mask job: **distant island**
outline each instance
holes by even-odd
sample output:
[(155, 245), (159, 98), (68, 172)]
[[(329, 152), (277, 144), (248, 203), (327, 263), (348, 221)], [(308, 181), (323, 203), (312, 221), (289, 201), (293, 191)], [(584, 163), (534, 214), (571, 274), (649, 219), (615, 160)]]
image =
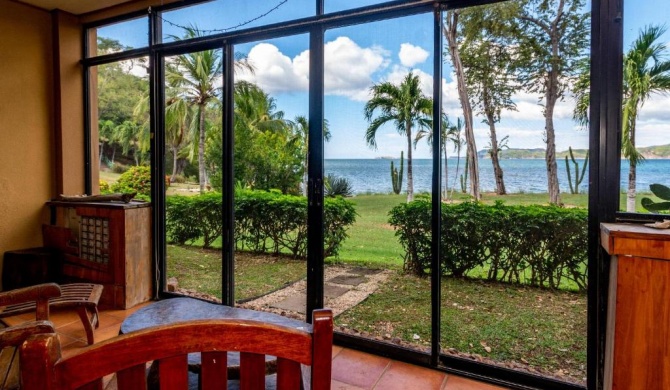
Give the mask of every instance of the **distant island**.
[[(541, 148), (523, 149), (511, 148), (500, 151), (500, 159), (545, 159), (545, 149)], [(659, 145), (637, 148), (646, 159), (670, 159), (670, 144)], [(587, 149), (573, 149), (574, 157), (584, 159)], [(490, 158), (487, 150), (480, 150), (478, 153), (479, 158)], [(562, 159), (568, 155), (568, 150), (557, 152), (557, 158)]]

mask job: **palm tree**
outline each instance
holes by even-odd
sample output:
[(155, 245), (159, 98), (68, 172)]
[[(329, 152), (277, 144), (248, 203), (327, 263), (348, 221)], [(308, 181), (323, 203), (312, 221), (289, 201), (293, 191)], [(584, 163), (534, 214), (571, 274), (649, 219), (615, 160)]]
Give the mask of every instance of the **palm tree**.
[[(221, 59), (221, 50), (211, 50), (183, 54), (176, 57), (173, 66), (166, 66), (166, 79), (172, 85), (179, 85), (183, 90), (182, 94), (190, 104), (197, 107), (197, 126), (194, 128), (197, 134), (193, 137), (198, 139), (198, 161), (200, 193), (204, 192), (206, 185), (205, 158), (206, 124), (206, 113), (208, 104), (218, 98), (222, 85), (221, 77), (223, 72), (223, 65)], [(184, 37), (171, 36), (174, 40), (190, 39), (203, 36), (202, 32), (196, 27), (190, 26), (185, 28)], [(247, 69), (253, 71), (252, 67), (243, 56), (236, 54), (235, 67)]]
[[(303, 195), (307, 197), (308, 171), (308, 155), (307, 150), (309, 143), (309, 132), (308, 119), (304, 116), (301, 115), (296, 117), (292, 123), (293, 128), (296, 136), (296, 140), (302, 142), (302, 148), (304, 157), (303, 162), (303, 180), (302, 187)], [(328, 121), (324, 119), (323, 126), (323, 138), (327, 143), (331, 138), (331, 134), (329, 130)]]
[[(460, 141), (458, 138), (460, 130), (456, 125), (451, 123), (446, 113), (442, 112), (441, 116), (442, 122), (440, 144), (440, 149), (443, 154), (444, 170), (444, 180), (445, 190), (443, 193), (442, 198), (447, 198), (448, 182), (448, 167), (447, 144), (448, 142), (452, 142), (455, 146), (460, 145)], [(423, 127), (417, 131), (417, 132), (414, 142), (415, 149), (418, 142), (426, 136), (427, 143), (432, 146), (433, 142), (433, 131), (432, 127)], [(460, 117), (458, 121), (460, 124)]]
[(665, 93), (670, 91), (670, 61), (663, 59), (667, 53), (667, 45), (658, 41), (666, 31), (665, 26), (647, 26), (641, 32), (624, 58), (624, 82), (622, 152), (624, 157), (628, 159), (630, 164), (627, 198), (627, 212), (635, 212), (636, 184), (636, 166), (643, 160), (643, 156), (637, 151), (635, 142), (636, 132), (636, 122), (639, 111), (652, 93)]
[[(407, 157), (407, 201), (411, 202), (414, 198), (412, 160), (412, 126), (426, 127), (430, 126), (430, 117), (432, 109), (432, 100), (422, 94), (419, 84), (419, 77), (410, 72), (399, 86), (386, 81), (371, 87), (372, 97), (366, 104), (364, 108), (365, 119), (370, 123), (365, 135), (366, 142), (372, 148), (377, 149), (376, 134), (379, 128), (388, 122), (393, 122), (398, 133), (406, 136), (408, 148)], [(379, 115), (373, 119), (376, 110), (380, 111)]]

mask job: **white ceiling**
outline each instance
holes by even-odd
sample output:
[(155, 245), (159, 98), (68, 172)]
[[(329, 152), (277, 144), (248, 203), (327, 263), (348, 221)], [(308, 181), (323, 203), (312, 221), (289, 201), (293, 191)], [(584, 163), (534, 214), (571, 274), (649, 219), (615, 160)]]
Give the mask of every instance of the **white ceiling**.
[(134, 0), (17, 0), (17, 1), (28, 4), (50, 11), (54, 9), (59, 9), (75, 15), (80, 15), (86, 13), (103, 9), (120, 4), (132, 1)]

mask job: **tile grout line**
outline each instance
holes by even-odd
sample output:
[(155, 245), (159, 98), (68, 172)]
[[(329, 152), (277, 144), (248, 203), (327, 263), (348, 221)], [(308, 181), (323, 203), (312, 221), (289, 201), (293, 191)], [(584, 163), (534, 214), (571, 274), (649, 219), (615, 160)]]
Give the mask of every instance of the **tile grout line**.
[(440, 390), (445, 390), (447, 385), (447, 382), (449, 378), (449, 374), (446, 374), (445, 372), (444, 377), (442, 383), (440, 387)]
[[(389, 360), (389, 361), (384, 369), (372, 386), (370, 389), (371, 390), (376, 390), (376, 387), (379, 383), (381, 379), (384, 375), (389, 369), (394, 360), (390, 359)], [(382, 390), (384, 389), (380, 389), (378, 390)]]

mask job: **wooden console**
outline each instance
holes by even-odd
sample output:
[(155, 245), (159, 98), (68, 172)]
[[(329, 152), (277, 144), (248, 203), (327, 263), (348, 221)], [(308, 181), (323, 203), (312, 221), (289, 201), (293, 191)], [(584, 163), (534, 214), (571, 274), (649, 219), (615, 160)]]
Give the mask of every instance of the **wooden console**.
[(62, 277), (65, 282), (88, 282), (102, 284), (104, 287), (100, 305), (114, 308), (127, 309), (139, 303), (150, 300), (152, 292), (153, 272), (151, 245), (151, 211), (149, 203), (139, 202), (69, 202), (53, 201), (46, 204), (50, 207), (51, 223), (43, 226), (44, 243), (46, 247), (54, 248), (63, 256)]
[(611, 257), (609, 294), (604, 389), (636, 389), (655, 390), (670, 389), (670, 230), (660, 230), (632, 224), (601, 224), (601, 244)]

